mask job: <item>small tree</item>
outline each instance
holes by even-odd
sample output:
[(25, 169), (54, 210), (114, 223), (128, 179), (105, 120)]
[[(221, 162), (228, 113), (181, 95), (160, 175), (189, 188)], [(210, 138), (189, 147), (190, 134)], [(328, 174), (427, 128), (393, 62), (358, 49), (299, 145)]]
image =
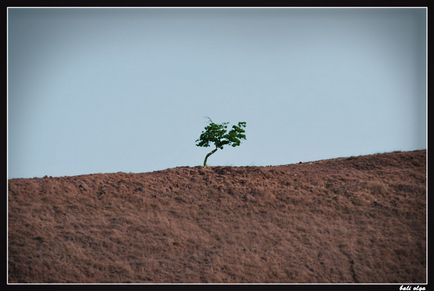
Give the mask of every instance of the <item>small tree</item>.
[(218, 149), (222, 149), (226, 145), (230, 145), (233, 147), (239, 146), (242, 139), (246, 140), (245, 130), (246, 122), (240, 122), (239, 121), (237, 125), (233, 125), (230, 131), (227, 131), (228, 121), (220, 124), (215, 123), (210, 119), (210, 123), (205, 127), (200, 136), (196, 141), (197, 142), (196, 146), (205, 147), (209, 147), (211, 143), (216, 147), (205, 156), (203, 166), (206, 167), (208, 157), (215, 153)]

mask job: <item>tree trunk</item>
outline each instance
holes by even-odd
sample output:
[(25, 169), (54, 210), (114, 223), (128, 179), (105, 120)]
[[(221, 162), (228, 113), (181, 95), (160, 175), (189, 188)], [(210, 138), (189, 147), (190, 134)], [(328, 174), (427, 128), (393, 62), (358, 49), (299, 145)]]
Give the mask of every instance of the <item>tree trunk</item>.
[(215, 153), (218, 149), (219, 148), (215, 148), (215, 149), (208, 153), (205, 158), (203, 165), (204, 167), (208, 166), (206, 165), (208, 157)]

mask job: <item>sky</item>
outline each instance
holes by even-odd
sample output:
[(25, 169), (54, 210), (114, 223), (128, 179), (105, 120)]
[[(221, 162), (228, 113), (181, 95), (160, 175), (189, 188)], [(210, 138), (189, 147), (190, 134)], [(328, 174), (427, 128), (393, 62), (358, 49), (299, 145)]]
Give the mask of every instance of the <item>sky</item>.
[(426, 148), (426, 10), (418, 8), (384, 9), (326, 8), (195, 8), (74, 9), (56, 8), (8, 8), (8, 178), (20, 178), (122, 172), (147, 172), (182, 166), (199, 166), (211, 148), (200, 148), (194, 144), (210, 118), (216, 123), (246, 121), (246, 140), (238, 147), (229, 147), (218, 151), (207, 160), (209, 166), (253, 166), (280, 165), (341, 157)]

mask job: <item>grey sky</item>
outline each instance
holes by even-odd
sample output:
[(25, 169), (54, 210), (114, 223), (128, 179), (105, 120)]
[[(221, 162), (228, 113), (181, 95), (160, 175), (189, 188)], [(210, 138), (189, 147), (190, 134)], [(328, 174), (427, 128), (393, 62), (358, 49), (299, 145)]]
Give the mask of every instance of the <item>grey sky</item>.
[(426, 28), (425, 9), (168, 9), (11, 9), (8, 14), (8, 178), (50, 175), (57, 176), (107, 172), (144, 172), (179, 166), (199, 166), (210, 148), (199, 148), (194, 145), (209, 117), (216, 122), (247, 122), (247, 139), (240, 147), (221, 150), (209, 158), (208, 165), (275, 165), (345, 156), (426, 148)]

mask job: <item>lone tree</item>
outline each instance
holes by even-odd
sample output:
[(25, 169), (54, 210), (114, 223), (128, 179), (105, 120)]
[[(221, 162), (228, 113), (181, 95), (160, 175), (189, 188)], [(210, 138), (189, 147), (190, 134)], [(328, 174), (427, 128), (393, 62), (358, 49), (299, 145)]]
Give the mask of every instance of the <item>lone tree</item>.
[(203, 166), (206, 167), (208, 157), (215, 153), (218, 149), (222, 149), (226, 145), (230, 145), (233, 147), (239, 146), (242, 139), (246, 140), (245, 130), (246, 122), (240, 122), (239, 121), (237, 125), (233, 125), (230, 131), (227, 131), (228, 121), (220, 124), (215, 123), (209, 118), (209, 123), (202, 132), (200, 136), (196, 141), (197, 142), (196, 146), (205, 147), (209, 147), (211, 143), (216, 147), (205, 156)]

